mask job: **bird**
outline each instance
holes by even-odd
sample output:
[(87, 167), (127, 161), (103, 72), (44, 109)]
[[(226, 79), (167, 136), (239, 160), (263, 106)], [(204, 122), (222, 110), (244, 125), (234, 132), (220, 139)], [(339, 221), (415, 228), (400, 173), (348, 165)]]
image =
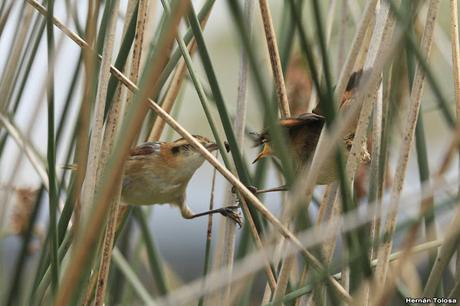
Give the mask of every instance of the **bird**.
[[(293, 157), (294, 165), (294, 169), (298, 172), (310, 162), (316, 149), (321, 132), (325, 122), (325, 117), (321, 114), (321, 110), (318, 106), (312, 113), (303, 113), (293, 117), (280, 119), (278, 124), (284, 129), (289, 140), (288, 144)], [(318, 178), (316, 182), (317, 185), (327, 185), (337, 180), (337, 175), (335, 159), (333, 155), (323, 166), (320, 170)], [(345, 92), (341, 100), (341, 110), (344, 111), (350, 106), (353, 92), (358, 86), (362, 71), (352, 73)], [(270, 135), (266, 129), (260, 133), (254, 133), (256, 137), (255, 142), (255, 146), (263, 145), (263, 148), (256, 158), (253, 163), (258, 161), (263, 158), (273, 155), (270, 144)], [(347, 151), (350, 151), (354, 135), (350, 133), (343, 138), (344, 145)], [(285, 186), (278, 187), (264, 190), (258, 190), (251, 185), (253, 192), (258, 193), (287, 190)], [(361, 161), (367, 163), (370, 161), (370, 156), (365, 147), (362, 147)]]
[[(168, 142), (153, 141), (143, 143), (131, 149), (125, 164), (122, 182), (121, 200), (126, 204), (131, 205), (146, 205), (169, 204), (179, 208), (183, 218), (187, 219), (191, 219), (206, 215), (218, 213), (230, 218), (240, 226), (242, 223), (240, 215), (236, 211), (240, 206), (229, 206), (211, 210), (200, 213), (194, 213), (186, 203), (186, 190), (189, 182), (196, 171), (203, 163), (205, 159), (185, 138), (180, 138), (174, 141)], [(205, 137), (198, 135), (192, 136), (210, 152), (218, 149), (218, 145)]]

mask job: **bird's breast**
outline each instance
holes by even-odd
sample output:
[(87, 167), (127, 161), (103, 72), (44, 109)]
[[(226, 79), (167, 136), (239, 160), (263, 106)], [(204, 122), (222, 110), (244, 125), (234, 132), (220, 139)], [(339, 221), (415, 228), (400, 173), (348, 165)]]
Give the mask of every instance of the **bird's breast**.
[(153, 168), (151, 164), (146, 163), (140, 164), (132, 163), (128, 162), (126, 165), (122, 188), (122, 198), (125, 203), (135, 205), (147, 205), (173, 203), (184, 196), (185, 191), (189, 178), (184, 178), (180, 176), (176, 175), (176, 171), (167, 167), (158, 166)]

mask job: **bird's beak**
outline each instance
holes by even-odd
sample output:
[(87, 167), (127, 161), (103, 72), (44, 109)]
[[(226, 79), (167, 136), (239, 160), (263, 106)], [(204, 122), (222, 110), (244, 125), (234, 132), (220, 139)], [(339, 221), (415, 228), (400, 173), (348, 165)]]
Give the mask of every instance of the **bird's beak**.
[(217, 150), (218, 148), (217, 144), (215, 143), (210, 143), (206, 145), (207, 150), (211, 152)]
[(256, 158), (252, 163), (254, 164), (255, 163), (261, 159), (266, 157), (270, 155), (271, 155), (271, 150), (269, 145), (267, 144), (269, 143), (265, 143), (263, 148), (261, 152), (260, 152)]

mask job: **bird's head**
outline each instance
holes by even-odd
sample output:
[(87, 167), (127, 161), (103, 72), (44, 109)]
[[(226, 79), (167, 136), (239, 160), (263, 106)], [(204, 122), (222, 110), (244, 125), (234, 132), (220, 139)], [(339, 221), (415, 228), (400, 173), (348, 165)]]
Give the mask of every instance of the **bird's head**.
[(251, 133), (255, 138), (255, 145), (253, 146), (258, 146), (263, 145), (262, 151), (259, 153), (253, 163), (255, 163), (261, 159), (272, 155), (272, 151), (269, 142), (270, 142), (268, 133), (265, 131), (261, 133)]
[[(198, 168), (204, 162), (204, 158), (200, 152), (184, 138), (180, 138), (168, 144), (168, 148), (171, 158), (176, 159), (178, 163), (182, 164), (186, 167)], [(193, 135), (194, 138), (210, 152), (217, 150), (218, 148), (217, 144), (207, 138), (203, 136), (197, 135)]]

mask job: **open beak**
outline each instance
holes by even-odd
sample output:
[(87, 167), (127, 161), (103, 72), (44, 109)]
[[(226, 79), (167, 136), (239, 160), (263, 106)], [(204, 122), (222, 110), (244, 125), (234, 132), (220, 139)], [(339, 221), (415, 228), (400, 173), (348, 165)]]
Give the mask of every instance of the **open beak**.
[(210, 143), (206, 145), (207, 150), (211, 152), (212, 152), (218, 149), (218, 147), (216, 143)]
[(252, 163), (254, 164), (255, 163), (261, 159), (266, 157), (270, 155), (271, 155), (271, 150), (269, 145), (267, 144), (269, 143), (265, 143), (263, 148), (261, 152), (260, 152), (256, 158)]

